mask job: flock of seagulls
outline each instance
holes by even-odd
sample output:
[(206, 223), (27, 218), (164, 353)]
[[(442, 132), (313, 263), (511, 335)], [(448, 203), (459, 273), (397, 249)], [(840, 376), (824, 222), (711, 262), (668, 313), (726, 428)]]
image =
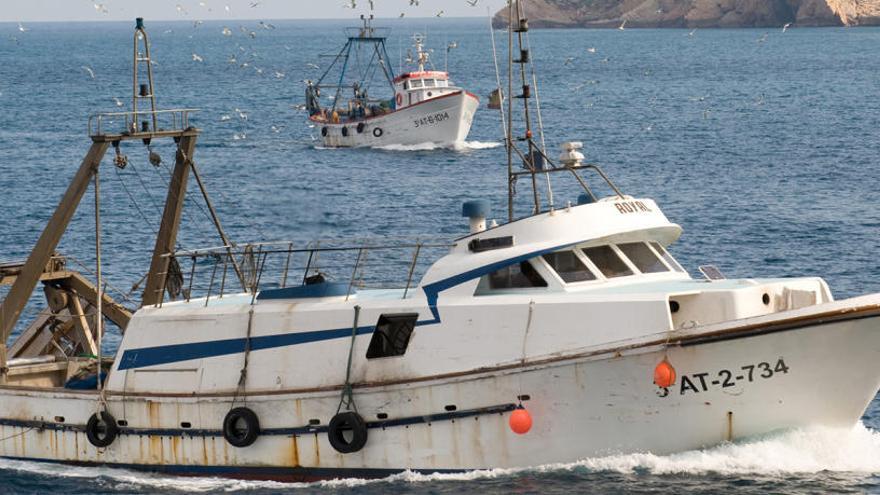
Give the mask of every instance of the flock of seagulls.
[[(342, 4), (342, 8), (356, 10), (358, 5), (358, 0), (346, 0), (346, 2)], [(420, 7), (420, 0), (409, 0), (409, 7)], [(465, 0), (465, 3), (472, 7), (477, 7), (479, 0)], [(370, 12), (375, 10), (375, 4), (374, 0), (368, 0), (368, 2)], [(442, 9), (433, 14), (436, 17), (442, 17), (446, 12)], [(407, 12), (401, 12), (398, 17), (400, 18), (404, 18)]]
[[(264, 69), (255, 65), (260, 56), (253, 50), (237, 43), (238, 51), (230, 55), (227, 59), (228, 64), (237, 66), (242, 69), (250, 68), (258, 75), (264, 74)], [(242, 124), (248, 122), (248, 113), (236, 107), (232, 112)], [(238, 27), (242, 35), (252, 39), (257, 38), (257, 32), (242, 25)], [(105, 3), (94, 2), (93, 7), (97, 13), (106, 15), (110, 12)], [(96, 73), (89, 65), (83, 65), (80, 67), (91, 80), (96, 80)], [(190, 12), (181, 4), (176, 4), (175, 9), (179, 16), (188, 16)], [(263, 30), (272, 30), (277, 29), (273, 24), (259, 20), (258, 27)], [(232, 37), (236, 34), (229, 26), (223, 26), (220, 32), (225, 37)], [(193, 63), (205, 63), (205, 57), (192, 51), (191, 58)], [(578, 91), (586, 85), (598, 84), (599, 80), (589, 80), (575, 86), (573, 90)], [(358, 0), (346, 0), (343, 8), (356, 9), (358, 5)], [(243, 129), (233, 135), (233, 140), (242, 140), (247, 138), (247, 134)], [(270, 73), (277, 79), (283, 79), (287, 76), (284, 71), (274, 70)], [(17, 26), (18, 33), (27, 33), (32, 30), (18, 21)], [(576, 61), (576, 56), (568, 56), (562, 61), (567, 67)], [(316, 72), (322, 68), (318, 65), (308, 62), (305, 67)], [(769, 33), (765, 33), (755, 41), (760, 44), (768, 41)], [(220, 117), (221, 122), (233, 121), (233, 115), (225, 114)], [(249, 1), (249, 8), (257, 8), (262, 5), (262, 1)], [(114, 96), (113, 101), (117, 107), (123, 107), (125, 103), (119, 98)], [(598, 53), (597, 47), (587, 47), (586, 51), (590, 56)], [(207, 1), (203, 0), (198, 3), (199, 7), (211, 11)], [(271, 130), (275, 133), (281, 132), (285, 126), (272, 125)], [(420, 0), (409, 0), (409, 7), (420, 7)], [(627, 19), (623, 19), (617, 29), (621, 31), (626, 29)], [(480, 0), (464, 0), (471, 7), (476, 7)], [(792, 23), (787, 23), (782, 26), (782, 33), (785, 33), (792, 27)], [(375, 0), (367, 0), (370, 11), (375, 10)], [(193, 29), (199, 29), (203, 22), (197, 19), (193, 24)], [(703, 112), (703, 118), (708, 120), (711, 110), (707, 108)], [(442, 8), (433, 15), (441, 18), (446, 12)], [(693, 29), (685, 35), (694, 38), (698, 29)], [(458, 46), (454, 41), (447, 46), (447, 52)], [(231, 7), (226, 3), (223, 8), (227, 14), (231, 14)], [(764, 102), (764, 94), (754, 103), (761, 106)], [(610, 63), (610, 57), (601, 58), (600, 63)], [(18, 37), (10, 36), (13, 42), (18, 43)], [(406, 13), (402, 11), (398, 17), (403, 18)], [(291, 50), (291, 46), (284, 46), (287, 51)], [(164, 32), (168, 34), (174, 32), (170, 29)], [(705, 97), (701, 97), (698, 101), (703, 101)]]

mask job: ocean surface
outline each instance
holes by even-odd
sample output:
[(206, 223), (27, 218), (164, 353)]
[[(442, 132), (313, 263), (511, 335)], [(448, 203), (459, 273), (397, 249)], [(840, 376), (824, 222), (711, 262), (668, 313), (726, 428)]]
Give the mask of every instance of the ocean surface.
[[(838, 298), (880, 291), (880, 200), (880, 28), (779, 30), (552, 30), (531, 32), (547, 146), (554, 157), (563, 141), (581, 140), (588, 160), (599, 163), (626, 194), (653, 198), (685, 232), (670, 251), (696, 276), (699, 264), (717, 264), (728, 277), (822, 276)], [(230, 237), (236, 241), (415, 236), (454, 238), (468, 229), (460, 205), (467, 199), (488, 198), (499, 220), (506, 209), (505, 159), (498, 114), (481, 106), (467, 143), (458, 146), (344, 150), (323, 149), (300, 109), (305, 79), (316, 79), (329, 60), (344, 43), (344, 22), (249, 21), (152, 23), (148, 18), (159, 106), (201, 108), (194, 121), (203, 131), (195, 158)], [(874, 401), (857, 427), (845, 430), (805, 429), (669, 456), (638, 454), (586, 459), (571, 464), (451, 475), (402, 474), (378, 481), (343, 480), (305, 485), (159, 477), (116, 470), (75, 468), (0, 460), (0, 493), (153, 493), (249, 491), (255, 493), (570, 493), (574, 492), (773, 493), (880, 492), (880, 402)], [(0, 24), (0, 260), (26, 258), (89, 146), (85, 125), (90, 114), (130, 108), (132, 23), (54, 24)], [(155, 169), (141, 143), (126, 143), (129, 167), (117, 172), (108, 154), (102, 169), (103, 266), (110, 289), (126, 294), (147, 269), (174, 149), (163, 143), (153, 147), (166, 164)], [(387, 46), (394, 65), (404, 58), (413, 31), (426, 32), (436, 68), (447, 66), (455, 82), (486, 99), (495, 79), (486, 19), (404, 19), (380, 23), (392, 27)], [(88, 193), (58, 250), (89, 269), (94, 266), (93, 198)], [(219, 245), (197, 191), (191, 189), (182, 225), (181, 248)], [(577, 198), (577, 186), (561, 176), (552, 183), (558, 207)], [(518, 213), (528, 212), (528, 184), (519, 183)], [(104, 343), (108, 353), (119, 343), (111, 334)], [(41, 298), (35, 296), (25, 316), (32, 316)]]

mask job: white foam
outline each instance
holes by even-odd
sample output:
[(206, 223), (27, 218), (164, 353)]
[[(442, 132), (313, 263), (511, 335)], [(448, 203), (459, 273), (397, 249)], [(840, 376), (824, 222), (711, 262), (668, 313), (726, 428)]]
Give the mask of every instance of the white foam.
[(747, 474), (815, 473), (822, 471), (868, 473), (880, 473), (880, 432), (870, 430), (860, 423), (852, 428), (837, 428), (815, 427), (784, 432), (745, 442), (725, 444), (713, 448), (662, 456), (647, 454), (618, 455), (584, 460), (570, 465), (600, 471), (615, 471), (625, 473), (637, 471), (646, 471), (656, 474), (703, 474), (710, 473), (733, 474)]
[(458, 151), (468, 151), (494, 148), (503, 145), (500, 142), (463, 141), (450, 143), (434, 143), (430, 142), (411, 145), (389, 145), (372, 147), (375, 149), (390, 151), (428, 151), (440, 149), (444, 149)]
[(816, 427), (783, 432), (744, 442), (725, 444), (716, 447), (663, 456), (646, 453), (626, 454), (589, 458), (574, 463), (550, 464), (536, 467), (483, 470), (446, 474), (424, 474), (407, 471), (377, 480), (367, 480), (354, 478), (330, 480), (307, 484), (233, 480), (214, 478), (187, 478), (100, 467), (73, 467), (55, 464), (0, 459), (0, 469), (64, 478), (101, 478), (118, 489), (150, 487), (157, 490), (168, 489), (197, 492), (290, 488), (312, 486), (333, 488), (354, 487), (385, 483), (418, 483), (452, 481), (467, 481), (511, 477), (528, 472), (549, 473), (576, 470), (601, 472), (702, 475), (715, 473), (725, 475), (756, 475), (806, 474), (822, 472), (844, 472), (860, 474), (880, 474), (880, 432), (868, 429), (860, 423), (852, 428), (832, 428)]

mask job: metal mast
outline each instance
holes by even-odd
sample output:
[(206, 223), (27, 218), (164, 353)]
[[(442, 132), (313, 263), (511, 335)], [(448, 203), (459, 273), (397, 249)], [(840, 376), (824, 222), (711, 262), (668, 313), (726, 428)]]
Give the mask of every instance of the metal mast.
[[(143, 18), (136, 18), (136, 26), (134, 36), (133, 71), (133, 91), (132, 110), (134, 114), (134, 119), (132, 125), (136, 128), (129, 130), (132, 132), (137, 132), (137, 124), (139, 117), (139, 101), (143, 99), (149, 100), (150, 106), (150, 113), (152, 117), (152, 128), (142, 127), (141, 132), (157, 131), (156, 101), (153, 82), (152, 63), (150, 55), (150, 46), (147, 34), (144, 28)], [(147, 84), (139, 84), (139, 64), (146, 64)], [(143, 42), (143, 51), (141, 51), (139, 46), (141, 41)]]
[[(541, 210), (536, 175), (543, 162), (543, 154), (532, 140), (533, 136), (530, 109), (531, 88), (527, 73), (526, 65), (530, 63), (530, 53), (524, 42), (524, 36), (528, 31), (528, 19), (524, 18), (521, 1), (509, 2), (508, 11), (509, 22), (508, 49), (508, 94), (513, 94), (513, 64), (519, 65), (519, 78), (523, 93), (508, 99), (508, 127), (506, 139), (508, 147), (508, 212), (509, 220), (513, 221), (514, 211), (513, 203), (515, 194), (514, 187), (518, 174), (513, 171), (513, 152), (519, 156), (531, 177), (533, 202), (533, 213), (538, 214)], [(523, 115), (525, 130), (524, 136), (513, 139), (513, 109), (512, 98), (523, 99)], [(521, 150), (516, 146), (515, 141), (526, 142), (526, 150)], [(514, 59), (514, 37), (515, 37), (519, 58)]]

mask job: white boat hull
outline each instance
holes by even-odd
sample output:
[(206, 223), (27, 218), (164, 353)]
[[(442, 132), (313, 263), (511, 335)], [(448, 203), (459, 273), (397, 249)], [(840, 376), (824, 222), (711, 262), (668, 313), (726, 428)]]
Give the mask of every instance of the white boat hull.
[[(358, 386), (355, 391), (358, 409), (371, 424), (367, 446), (358, 453), (340, 454), (331, 447), (322, 429), (339, 402), (339, 387), (295, 393), (263, 392), (245, 396), (180, 394), (108, 396), (108, 411), (139, 428), (124, 430), (110, 447), (97, 449), (90, 444), (81, 428), (96, 409), (96, 393), (3, 387), (0, 392), (0, 456), (82, 464), (101, 464), (182, 474), (297, 480), (350, 476), (383, 476), (399, 470), (438, 471), (517, 467), (564, 462), (613, 453), (642, 452), (665, 453), (693, 449), (783, 429), (813, 425), (850, 426), (857, 422), (880, 385), (880, 313), (875, 304), (871, 309), (853, 310), (846, 317), (785, 319), (785, 314), (751, 329), (693, 335), (665, 351), (680, 375), (667, 394), (651, 383), (653, 369), (665, 353), (661, 345), (635, 342), (578, 356), (547, 356), (524, 367), (515, 364), (421, 381)], [(235, 448), (225, 441), (218, 429), (234, 401), (256, 411), (264, 433), (248, 448)], [(508, 428), (508, 412), (523, 394), (535, 425), (526, 435), (516, 435)], [(384, 426), (375, 411), (389, 411)], [(322, 421), (309, 432), (309, 421), (316, 418)], [(181, 421), (192, 421), (192, 428), (181, 427)]]
[(479, 101), (475, 96), (465, 91), (459, 91), (421, 102), (387, 114), (358, 121), (335, 124), (313, 120), (321, 136), (323, 145), (327, 147), (360, 147), (365, 146), (378, 147), (394, 145), (413, 145), (426, 143), (449, 144), (464, 141), (469, 133)]

